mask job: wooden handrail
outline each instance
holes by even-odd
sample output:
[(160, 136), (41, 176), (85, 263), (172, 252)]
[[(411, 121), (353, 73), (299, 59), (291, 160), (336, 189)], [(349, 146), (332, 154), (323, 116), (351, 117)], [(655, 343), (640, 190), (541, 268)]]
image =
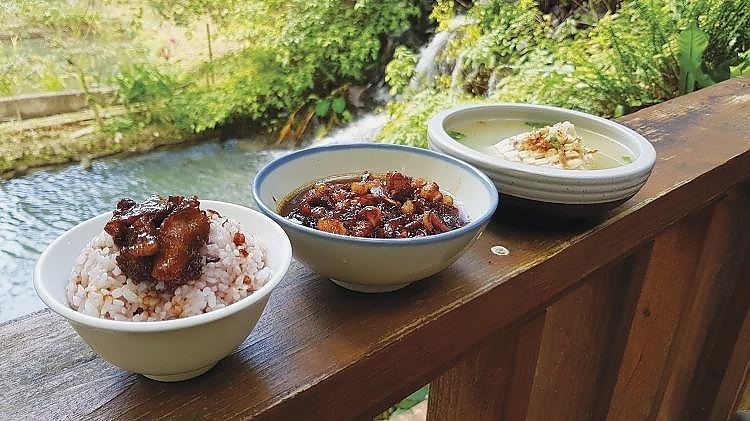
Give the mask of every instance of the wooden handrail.
[[(260, 420), (369, 419), (424, 384), (431, 383), (428, 420), (651, 420), (724, 419), (750, 404), (746, 394), (750, 354), (750, 78), (737, 78), (635, 113), (619, 120), (650, 139), (657, 150), (657, 163), (647, 184), (634, 198), (597, 221), (564, 221), (514, 213), (500, 208), (487, 230), (467, 253), (446, 271), (391, 294), (368, 295), (346, 291), (295, 263), (272, 298), (257, 328), (235, 353), (198, 378), (180, 383), (161, 383), (122, 371), (97, 358), (60, 317), (46, 310), (0, 324), (1, 418), (58, 419), (256, 419)], [(489, 250), (499, 244), (511, 252), (500, 257)]]

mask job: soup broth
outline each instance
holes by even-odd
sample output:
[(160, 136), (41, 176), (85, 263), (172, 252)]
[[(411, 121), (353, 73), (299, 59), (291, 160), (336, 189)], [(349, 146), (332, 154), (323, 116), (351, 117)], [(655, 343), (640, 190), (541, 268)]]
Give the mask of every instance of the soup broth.
[[(504, 159), (491, 151), (489, 147), (506, 138), (527, 132), (554, 123), (536, 122), (527, 122), (520, 120), (489, 119), (453, 125), (447, 130), (450, 135), (466, 146), (489, 155)], [(592, 131), (576, 127), (577, 134), (581, 137), (583, 147), (596, 150), (591, 160), (586, 165), (586, 169), (606, 169), (625, 165), (633, 160), (633, 154), (629, 149), (615, 140)]]

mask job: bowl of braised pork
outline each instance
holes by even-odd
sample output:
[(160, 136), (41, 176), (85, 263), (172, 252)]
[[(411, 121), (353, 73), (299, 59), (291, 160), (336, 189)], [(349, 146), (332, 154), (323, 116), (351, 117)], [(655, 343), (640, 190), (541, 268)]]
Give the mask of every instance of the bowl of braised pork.
[(391, 144), (357, 143), (316, 146), (294, 151), (269, 163), (258, 172), (252, 183), (252, 192), (259, 209), (284, 228), (292, 243), (294, 256), (314, 271), (346, 289), (362, 292), (384, 292), (393, 291), (442, 271), (455, 262), (481, 234), (498, 206), (499, 195), (491, 180), (473, 166), (444, 154), (420, 148)]
[(285, 232), (273, 221), (256, 210), (235, 204), (180, 196), (153, 196), (140, 201), (124, 198), (110, 211), (80, 223), (57, 238), (42, 253), (35, 267), (34, 285), (38, 295), (49, 308), (65, 318), (97, 355), (115, 366), (160, 381), (177, 381), (192, 378), (207, 371), (244, 341), (257, 324), (272, 292), (286, 273), (292, 258), (291, 245)]

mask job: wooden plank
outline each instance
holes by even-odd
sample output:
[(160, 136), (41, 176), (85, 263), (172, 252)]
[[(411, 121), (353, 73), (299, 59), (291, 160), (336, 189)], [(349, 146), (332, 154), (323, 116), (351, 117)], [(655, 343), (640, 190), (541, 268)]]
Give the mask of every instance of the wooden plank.
[(706, 340), (707, 344), (700, 358), (691, 387), (687, 405), (682, 416), (697, 419), (723, 419), (738, 409), (747, 409), (742, 407), (741, 396), (747, 385), (740, 384), (745, 373), (743, 366), (750, 358), (746, 352), (748, 337), (742, 331), (750, 303), (750, 283), (746, 282), (750, 274), (750, 240), (747, 236), (747, 219), (750, 213), (750, 183), (746, 184), (730, 192), (725, 203), (734, 209), (732, 216), (736, 224), (736, 235), (743, 239), (726, 254), (726, 262), (720, 280), (726, 277), (730, 282), (731, 290), (720, 305), (720, 310), (712, 322), (711, 331)]
[[(717, 421), (729, 419), (729, 414), (733, 414), (739, 410), (745, 410), (750, 409), (742, 404), (743, 394), (750, 384), (750, 308), (746, 308), (746, 314), (741, 323), (738, 335), (730, 357), (727, 363), (725, 372), (709, 417), (708, 419)], [(750, 263), (744, 270), (743, 274), (750, 277)], [(750, 300), (750, 296), (745, 296), (747, 304)]]
[[(97, 357), (63, 319), (45, 311), (4, 323), (0, 337), (0, 351), (4, 365), (19, 365), (23, 361), (23, 367), (13, 371), (12, 376), (5, 376), (0, 382), (0, 419), (69, 419), (71, 412), (80, 414), (92, 411), (112, 398), (112, 393), (126, 389), (139, 380), (137, 376), (125, 372), (109, 365)], [(82, 393), (71, 393), (78, 389)]]
[(618, 371), (627, 347), (628, 335), (626, 335), (638, 311), (638, 305), (646, 274), (653, 251), (653, 242), (648, 242), (627, 258), (631, 261), (625, 265), (630, 269), (624, 279), (624, 283), (620, 292), (621, 298), (614, 303), (619, 303), (619, 308), (615, 316), (614, 329), (607, 336), (609, 341), (601, 371), (598, 386), (592, 394), (594, 398), (593, 414), (592, 419), (600, 420), (605, 419), (613, 396), (613, 392), (618, 380)]
[(660, 400), (659, 391), (669, 362), (668, 358), (676, 330), (694, 274), (696, 264), (706, 232), (705, 223), (710, 215), (710, 209), (694, 214), (668, 229), (655, 239), (650, 261), (645, 275), (629, 330), (620, 332), (627, 335), (623, 358), (619, 365), (615, 383), (606, 416), (606, 420), (646, 420), (651, 418)]
[[(750, 201), (735, 194), (731, 194), (717, 204), (712, 215), (698, 265), (694, 286), (690, 291), (688, 299), (689, 306), (679, 324), (671, 354), (668, 359), (671, 363), (670, 376), (665, 388), (657, 419), (669, 420), (684, 417), (683, 411), (690, 406), (690, 388), (692, 381), (701, 376), (700, 357), (709, 345), (713, 323), (721, 313), (720, 309), (726, 301), (729, 290), (737, 281), (741, 265), (749, 260), (748, 255), (750, 243), (746, 228), (747, 221), (750, 216)], [(694, 392), (703, 396), (703, 392)]]
[(544, 313), (523, 325), (505, 330), (493, 336), (463, 358), (448, 371), (433, 381), (431, 385), (427, 416), (428, 420), (507, 420), (525, 419), (537, 360), (538, 351), (544, 326)]
[(532, 397), (532, 403), (527, 420), (561, 420), (592, 419), (598, 394), (591, 392), (598, 390), (617, 321), (621, 316), (625, 288), (634, 271), (642, 274), (642, 269), (634, 266), (644, 260), (631, 256), (590, 274), (579, 287), (571, 291), (547, 309), (547, 318)]
[(516, 343), (515, 356), (512, 374), (511, 385), (508, 395), (508, 400), (504, 406), (505, 420), (518, 420), (527, 419), (533, 386), (543, 334), (547, 318), (547, 313), (543, 312), (524, 324), (518, 331)]

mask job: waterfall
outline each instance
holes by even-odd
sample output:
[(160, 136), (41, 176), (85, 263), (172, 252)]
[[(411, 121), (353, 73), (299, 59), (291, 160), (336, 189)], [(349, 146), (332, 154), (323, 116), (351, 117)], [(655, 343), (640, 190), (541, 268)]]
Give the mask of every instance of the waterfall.
[(327, 135), (312, 142), (313, 145), (322, 145), (348, 143), (358, 143), (371, 142), (384, 126), (387, 121), (387, 115), (380, 113), (368, 113), (347, 124), (347, 125), (333, 131)]
[(462, 80), (461, 79), (464, 66), (463, 67), (464, 59), (464, 53), (461, 53), (456, 60), (451, 76), (451, 84), (449, 94), (450, 101), (454, 103), (456, 92), (461, 89), (460, 84)]
[(488, 86), (487, 91), (485, 95), (486, 98), (492, 98), (495, 92), (495, 88), (496, 88), (498, 82), (497, 77), (497, 71), (493, 70), (488, 80)]
[(450, 21), (448, 26), (445, 30), (436, 33), (427, 45), (420, 50), (419, 59), (415, 67), (415, 72), (410, 82), (411, 89), (417, 89), (422, 86), (429, 86), (433, 85), (436, 77), (440, 74), (437, 60), (439, 55), (444, 49), (450, 40), (455, 34), (457, 29), (470, 21), (464, 16), (457, 16)]
[(437, 70), (436, 59), (438, 54), (444, 49), (453, 33), (448, 31), (443, 31), (435, 34), (430, 42), (426, 46), (422, 48), (419, 55), (419, 59), (415, 68), (415, 73), (410, 82), (410, 87), (415, 89), (426, 84), (430, 85), (434, 83), (434, 80), (438, 73)]
[[(419, 56), (414, 75), (410, 81), (410, 88), (415, 89), (434, 85), (436, 77), (441, 74), (437, 58), (445, 48), (460, 26), (467, 24), (469, 20), (464, 16), (458, 16), (451, 21), (446, 30), (436, 33), (432, 38), (429, 43), (420, 49)], [(388, 120), (387, 115), (376, 112), (371, 112), (360, 116), (346, 125), (333, 131), (322, 137), (311, 142), (312, 145), (321, 145), (347, 143), (373, 142)], [(459, 56), (452, 70), (451, 87), (451, 98), (455, 93), (460, 88), (461, 76), (463, 69), (463, 56)], [(376, 100), (383, 103), (387, 102), (387, 89), (376, 91)]]

